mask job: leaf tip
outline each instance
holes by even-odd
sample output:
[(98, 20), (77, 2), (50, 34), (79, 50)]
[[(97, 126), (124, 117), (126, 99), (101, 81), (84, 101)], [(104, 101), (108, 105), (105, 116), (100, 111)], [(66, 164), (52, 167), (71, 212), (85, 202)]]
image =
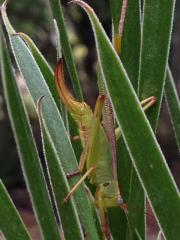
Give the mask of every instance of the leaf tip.
[[(44, 97), (44, 95), (43, 95), (39, 97), (37, 101), (37, 109), (40, 110), (42, 106), (42, 100)], [(39, 111), (38, 110), (38, 112), (39, 112)]]
[(5, 0), (0, 7), (1, 13), (6, 12), (8, 0)]
[(25, 43), (27, 44), (32, 41), (28, 35), (22, 32), (18, 32), (16, 33), (15, 33), (10, 34), (14, 37), (19, 37), (24, 40)]
[(37, 101), (37, 111), (41, 122), (42, 118), (42, 100), (44, 97), (44, 95), (43, 95), (39, 97)]
[(15, 31), (12, 26), (11, 23), (10, 23), (6, 12), (8, 0), (5, 0), (0, 7), (1, 17), (2, 17), (2, 21), (6, 29), (6, 30), (8, 33), (9, 34), (15, 33)]
[(81, 0), (72, 0), (67, 3), (69, 4), (74, 3), (80, 6), (85, 10), (89, 12), (89, 11), (93, 11), (93, 10), (88, 4)]

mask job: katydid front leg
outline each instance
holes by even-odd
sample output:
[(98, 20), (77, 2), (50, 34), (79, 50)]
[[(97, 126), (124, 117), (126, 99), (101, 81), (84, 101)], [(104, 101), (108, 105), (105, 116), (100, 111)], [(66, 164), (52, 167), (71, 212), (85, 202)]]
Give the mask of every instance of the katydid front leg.
[[(84, 146), (85, 144), (86, 146), (86, 141), (87, 135), (93, 114), (89, 106), (84, 102), (79, 102), (72, 96), (70, 92), (67, 88), (65, 83), (63, 69), (63, 61), (64, 60), (60, 59), (55, 70), (55, 80), (56, 88), (61, 99), (64, 104), (69, 112), (76, 123), (80, 134), (80, 138)], [(70, 177), (78, 175), (82, 173), (84, 166), (84, 161), (83, 158), (80, 162), (78, 170), (74, 172), (66, 174), (69, 179)]]

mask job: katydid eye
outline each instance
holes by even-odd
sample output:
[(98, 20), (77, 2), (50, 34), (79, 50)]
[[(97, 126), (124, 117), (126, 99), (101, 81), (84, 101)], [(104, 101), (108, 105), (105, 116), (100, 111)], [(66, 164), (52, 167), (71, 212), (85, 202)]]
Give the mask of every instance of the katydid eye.
[(124, 203), (124, 201), (122, 197), (120, 195), (118, 198), (118, 202), (120, 205)]
[(104, 188), (105, 187), (109, 186), (110, 183), (108, 182), (104, 182), (106, 183), (103, 183)]

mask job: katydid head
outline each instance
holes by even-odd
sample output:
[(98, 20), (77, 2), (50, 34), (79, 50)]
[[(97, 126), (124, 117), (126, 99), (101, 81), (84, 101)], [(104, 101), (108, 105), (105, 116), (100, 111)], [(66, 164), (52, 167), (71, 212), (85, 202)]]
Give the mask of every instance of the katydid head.
[(55, 80), (56, 88), (60, 97), (62, 101), (65, 105), (72, 116), (73, 118), (79, 126), (81, 129), (83, 126), (87, 126), (88, 122), (91, 120), (92, 112), (89, 106), (84, 102), (80, 102), (75, 99), (67, 88), (65, 84), (63, 69), (63, 61), (64, 60), (60, 59), (57, 66), (55, 70)]
[(98, 194), (96, 195), (100, 195), (103, 202), (103, 205), (107, 208), (115, 207), (120, 206), (124, 209), (125, 208), (125, 204), (123, 199), (120, 193), (117, 181), (113, 180), (111, 180), (106, 182), (105, 182), (99, 185), (97, 192)]

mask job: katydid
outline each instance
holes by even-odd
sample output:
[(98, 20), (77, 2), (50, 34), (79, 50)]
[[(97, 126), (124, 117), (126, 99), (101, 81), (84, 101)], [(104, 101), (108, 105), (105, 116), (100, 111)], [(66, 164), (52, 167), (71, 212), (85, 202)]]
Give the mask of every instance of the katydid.
[[(105, 100), (108, 96), (104, 95), (98, 96), (95, 106), (94, 114), (88, 105), (84, 102), (78, 102), (69, 92), (65, 84), (63, 72), (63, 61), (60, 59), (55, 71), (55, 81), (58, 94), (76, 123), (77, 124), (81, 141), (84, 148), (80, 158), (79, 167), (77, 172), (67, 175), (70, 176), (81, 174), (86, 167), (86, 172), (75, 186), (71, 190), (68, 195), (64, 199), (64, 203), (67, 203), (69, 199), (83, 181), (87, 176), (92, 184), (96, 185), (97, 189), (95, 195), (95, 205), (98, 210), (103, 234), (104, 238), (110, 239), (110, 234), (107, 222), (107, 209), (114, 207), (121, 207), (127, 216), (128, 212), (126, 203), (124, 203), (119, 187), (117, 176), (116, 162), (112, 161), (113, 156), (111, 145), (109, 142), (109, 137), (106, 128), (101, 120)], [(144, 109), (151, 106), (157, 100), (153, 97), (151, 97), (141, 102)], [(116, 138), (120, 137), (120, 130), (108, 129), (116, 132)]]
[[(83, 151), (80, 158), (79, 167), (77, 171), (66, 176), (70, 177), (82, 173), (84, 169), (86, 169), (84, 174), (81, 178), (64, 199), (65, 204), (82, 182), (88, 177), (92, 184), (96, 185), (96, 190), (94, 203), (99, 212), (99, 216), (104, 239), (112, 239), (108, 225), (107, 214), (107, 208), (120, 207), (124, 212), (128, 221), (130, 238), (132, 239), (132, 235), (128, 218), (128, 209), (127, 205), (123, 200), (120, 190), (117, 176), (116, 141), (120, 136), (120, 128), (115, 129), (115, 122), (111, 102), (107, 96), (105, 88), (101, 80), (99, 86), (101, 95), (97, 99), (94, 112), (94, 114), (88, 105), (84, 102), (79, 102), (72, 97), (65, 84), (63, 72), (63, 63), (60, 59), (55, 71), (55, 81), (57, 90), (61, 99), (78, 126), (79, 134), (83, 147)], [(126, 13), (127, 5), (128, 0), (123, 0), (121, 14), (119, 24), (119, 29), (114, 32), (113, 39), (113, 44), (116, 51), (119, 55), (121, 52), (121, 41)], [(156, 98), (152, 96), (141, 102), (142, 107), (145, 110), (151, 106), (156, 102)], [(74, 1), (70, 1), (76, 3), (78, 2), (82, 3), (82, 1)], [(100, 71), (100, 78), (103, 77)]]

